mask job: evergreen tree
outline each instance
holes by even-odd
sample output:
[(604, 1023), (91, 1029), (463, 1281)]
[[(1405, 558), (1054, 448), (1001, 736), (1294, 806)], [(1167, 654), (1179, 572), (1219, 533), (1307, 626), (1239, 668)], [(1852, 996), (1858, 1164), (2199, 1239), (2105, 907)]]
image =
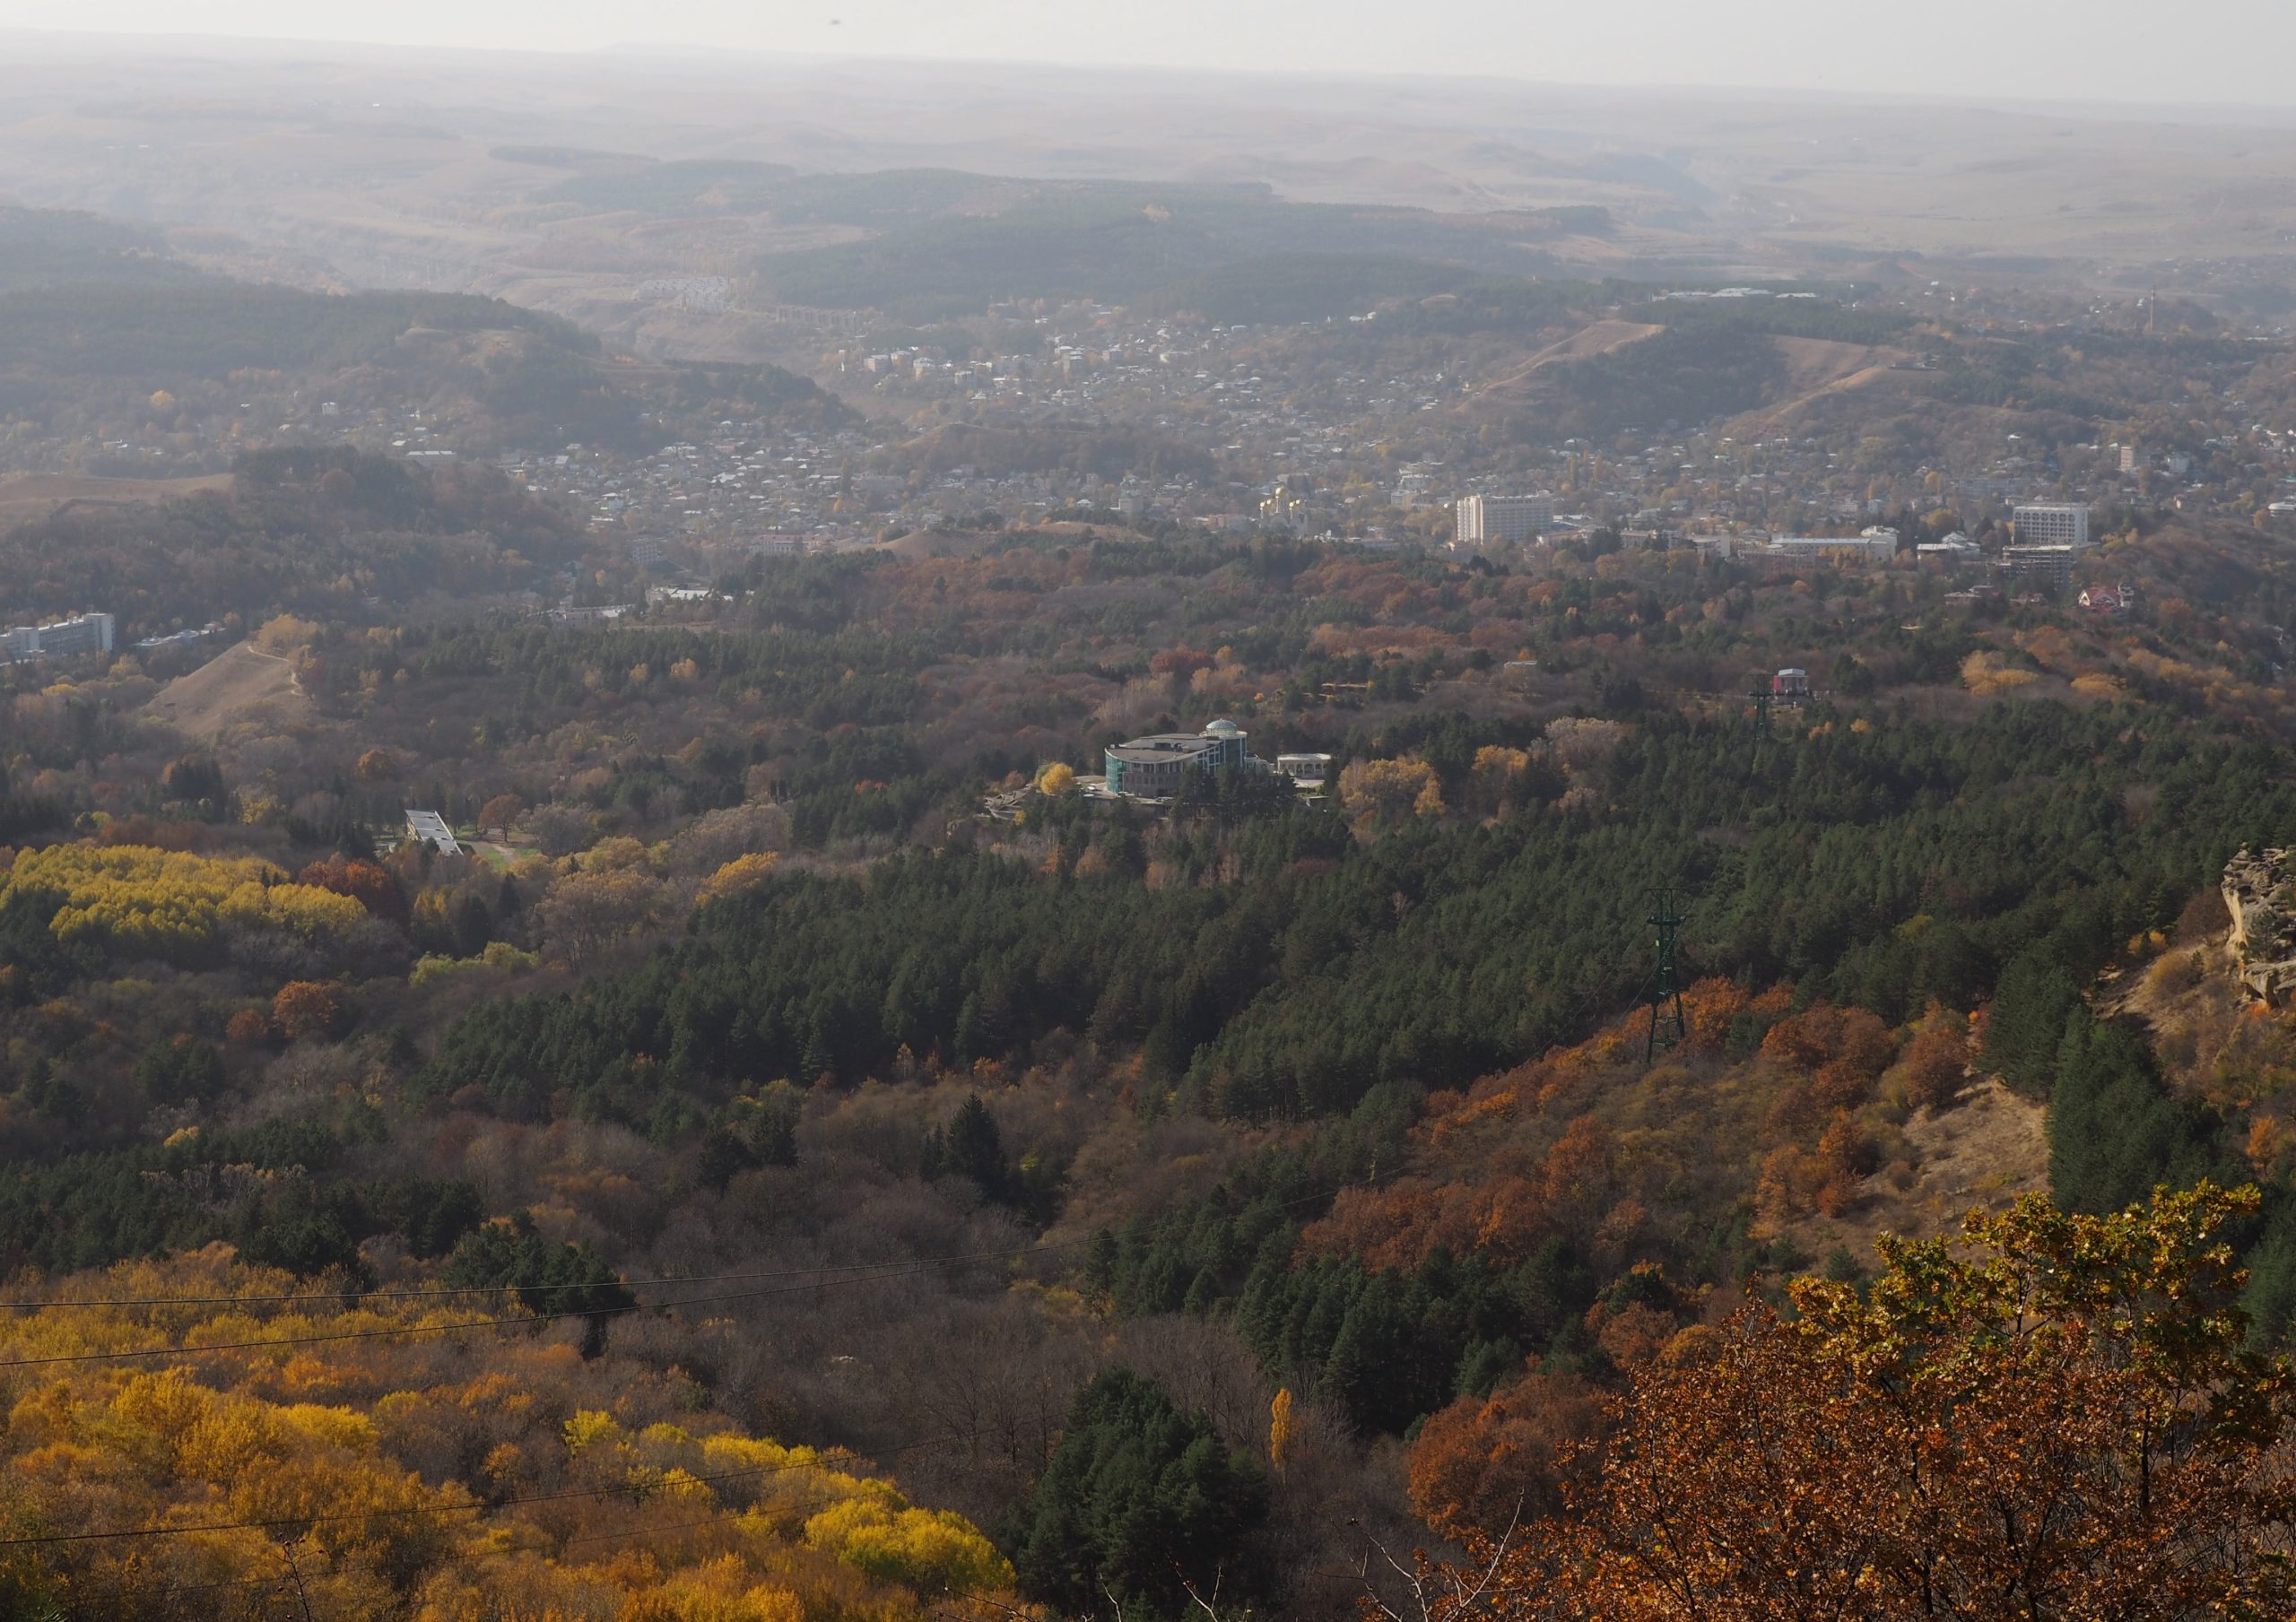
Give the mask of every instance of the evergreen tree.
[(2057, 1202), (2066, 1210), (2098, 1215), (2116, 1212), (2147, 1197), (2158, 1184), (2187, 1188), (2214, 1170), (2212, 1125), (2197, 1106), (2170, 1098), (2159, 1088), (2142, 1042), (2124, 1029), (2098, 1021), (2083, 1010), (2070, 1018), (2060, 1050), (2048, 1125), (2051, 1191)]
[(972, 1179), (990, 1200), (1002, 1200), (1008, 1192), (1010, 1174), (997, 1127), (978, 1094), (973, 1094), (961, 1106), (946, 1130), (944, 1165), (949, 1172)]
[(2064, 964), (2040, 948), (2022, 952), (2003, 970), (1986, 1025), (1983, 1060), (2011, 1086), (2031, 1096), (2047, 1096), (2053, 1081), (2068, 1019), (2083, 1001), (2079, 984)]
[(1229, 1594), (1249, 1586), (1238, 1565), (1239, 1548), (1265, 1516), (1268, 1502), (1265, 1479), (1250, 1457), (1227, 1450), (1201, 1413), (1182, 1413), (1152, 1380), (1119, 1366), (1101, 1373), (1077, 1396), (1047, 1472), (1009, 1520), (1006, 1540), (1023, 1590), (1070, 1616), (1100, 1618), (1112, 1614), (1111, 1597), (1127, 1617), (1177, 1616), (1187, 1604), (1187, 1585)]

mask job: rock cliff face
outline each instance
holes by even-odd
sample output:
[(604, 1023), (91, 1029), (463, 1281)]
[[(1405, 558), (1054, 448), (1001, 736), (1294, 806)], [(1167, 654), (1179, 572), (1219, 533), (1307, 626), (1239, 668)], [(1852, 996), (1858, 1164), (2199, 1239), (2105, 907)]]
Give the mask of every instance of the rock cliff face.
[(2228, 942), (2235, 959), (2237, 977), (2250, 996), (2272, 1007), (2286, 1007), (2296, 995), (2296, 850), (2272, 847), (2256, 854), (2244, 848), (2225, 868), (2221, 889), (2231, 919)]

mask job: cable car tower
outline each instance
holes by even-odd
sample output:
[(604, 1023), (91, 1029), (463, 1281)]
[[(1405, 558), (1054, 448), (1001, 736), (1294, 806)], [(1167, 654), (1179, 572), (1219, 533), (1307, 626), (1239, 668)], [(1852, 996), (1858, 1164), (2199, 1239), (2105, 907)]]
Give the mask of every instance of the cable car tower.
[(1687, 1039), (1687, 1028), (1677, 973), (1677, 941), (1682, 919), (1676, 901), (1677, 891), (1672, 887), (1660, 887), (1655, 893), (1653, 909), (1647, 922), (1656, 932), (1657, 961), (1649, 987), (1650, 1026), (1646, 1050), (1646, 1064), (1654, 1062), (1657, 1051), (1673, 1048)]

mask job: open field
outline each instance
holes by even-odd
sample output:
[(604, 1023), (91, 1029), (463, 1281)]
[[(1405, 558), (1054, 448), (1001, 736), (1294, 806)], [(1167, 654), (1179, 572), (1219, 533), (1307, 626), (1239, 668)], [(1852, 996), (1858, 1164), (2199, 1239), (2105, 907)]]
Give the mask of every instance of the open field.
[(204, 490), (226, 490), (231, 482), (229, 473), (164, 480), (144, 480), (59, 474), (36, 474), (0, 480), (0, 529), (22, 523), (39, 521), (74, 505), (117, 506), (152, 503), (180, 499)]
[(170, 682), (148, 703), (147, 713), (191, 738), (210, 739), (242, 723), (285, 724), (310, 708), (288, 660), (240, 642), (200, 668)]

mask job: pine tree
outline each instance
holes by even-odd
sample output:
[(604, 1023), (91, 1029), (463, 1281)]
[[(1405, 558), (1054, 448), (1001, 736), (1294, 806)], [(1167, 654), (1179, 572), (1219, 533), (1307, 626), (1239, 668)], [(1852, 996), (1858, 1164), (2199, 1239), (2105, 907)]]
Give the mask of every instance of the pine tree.
[(950, 1123), (945, 1136), (945, 1166), (950, 1172), (972, 1179), (988, 1199), (1002, 1201), (1009, 1192), (1010, 1172), (995, 1121), (978, 1094), (970, 1095)]
[(1217, 1580), (1227, 1593), (1246, 1586), (1236, 1566), (1237, 1550), (1265, 1515), (1266, 1479), (1254, 1460), (1225, 1447), (1202, 1413), (1182, 1413), (1152, 1380), (1118, 1366), (1100, 1374), (1075, 1399), (1052, 1460), (1031, 1496), (1017, 1507), (1008, 1524), (1006, 1541), (1024, 1590), (1071, 1616), (1100, 1618), (1120, 1604), (1126, 1615), (1170, 1613), (1184, 1602), (1187, 1584), (1208, 1593)]

